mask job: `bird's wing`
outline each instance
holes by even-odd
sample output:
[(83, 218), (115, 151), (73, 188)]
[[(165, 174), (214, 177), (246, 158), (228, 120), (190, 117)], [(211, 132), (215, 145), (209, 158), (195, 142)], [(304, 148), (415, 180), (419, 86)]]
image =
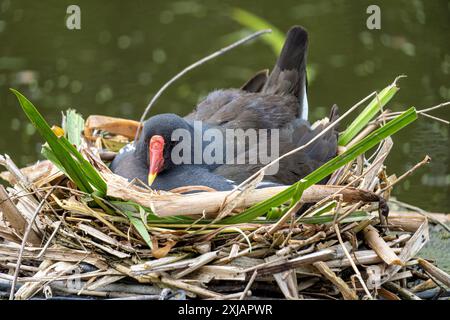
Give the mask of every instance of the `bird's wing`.
[[(266, 180), (284, 184), (293, 184), (336, 156), (337, 150), (337, 129), (333, 128), (327, 132), (306, 148), (280, 160), (277, 173), (266, 176)], [(280, 130), (279, 143), (279, 156), (306, 144), (337, 119), (337, 107), (333, 106), (329, 121), (327, 117), (311, 128), (308, 122), (298, 119), (287, 126)], [(214, 172), (238, 183), (240, 183), (266, 165), (262, 163), (252, 164), (237, 164), (237, 155), (234, 160), (234, 164), (227, 164), (217, 167)], [(252, 148), (248, 148), (244, 153), (247, 160)], [(256, 146), (251, 147), (256, 149)]]
[(204, 98), (200, 102), (192, 112), (185, 117), (186, 120), (192, 120), (203, 121), (207, 122), (212, 117), (223, 108), (225, 107), (231, 102), (241, 95), (243, 91), (236, 89), (229, 89), (225, 90), (216, 90), (210, 93)]
[(239, 128), (244, 130), (251, 128), (255, 129), (266, 128), (280, 128), (298, 117), (298, 103), (295, 96), (289, 95), (275, 95), (259, 93), (251, 93), (233, 89), (216, 91), (208, 95), (186, 119), (191, 120), (203, 121), (213, 126), (219, 126), (223, 128), (235, 129)]
[(257, 73), (244, 84), (240, 89), (247, 92), (260, 92), (264, 86), (267, 80), (269, 75), (269, 70), (267, 69), (263, 69), (265, 70), (262, 70)]

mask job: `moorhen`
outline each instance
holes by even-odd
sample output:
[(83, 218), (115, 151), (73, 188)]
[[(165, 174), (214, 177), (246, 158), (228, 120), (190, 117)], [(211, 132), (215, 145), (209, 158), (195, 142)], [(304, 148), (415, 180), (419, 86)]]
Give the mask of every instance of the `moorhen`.
[[(110, 168), (114, 173), (122, 176), (131, 181), (136, 178), (150, 185), (157, 190), (170, 190), (178, 187), (190, 185), (201, 185), (208, 186), (217, 190), (231, 190), (234, 186), (233, 182), (215, 174), (205, 165), (185, 164), (175, 165), (172, 161), (171, 156), (171, 152), (176, 143), (171, 140), (172, 132), (178, 129), (183, 129), (187, 130), (193, 134), (194, 128), (184, 119), (174, 114), (161, 114), (152, 117), (145, 121), (140, 135), (136, 144), (129, 144), (122, 148), (111, 163)], [(158, 172), (158, 179), (154, 180)]]
[[(308, 120), (308, 104), (306, 94), (307, 79), (306, 72), (307, 32), (301, 27), (297, 26), (290, 29), (281, 53), (269, 77), (266, 72), (260, 72), (240, 89), (217, 90), (211, 93), (187, 116), (182, 118), (174, 114), (165, 114), (153, 116), (144, 122), (144, 126), (135, 148), (130, 145), (122, 149), (111, 164), (112, 171), (131, 180), (135, 177), (157, 189), (166, 190), (185, 185), (206, 185), (218, 190), (228, 190), (261, 168), (264, 164), (187, 164), (175, 165), (171, 159), (171, 153), (177, 142), (171, 140), (172, 132), (177, 129), (184, 129), (195, 135), (193, 121), (200, 121), (204, 124), (201, 131), (209, 128), (228, 129), (279, 129), (279, 155), (283, 154), (306, 143), (337, 118), (337, 106), (333, 107), (329, 119), (324, 119), (310, 126)], [(337, 131), (330, 130), (312, 145), (280, 161), (280, 168), (276, 174), (267, 176), (267, 180), (275, 183), (290, 184), (299, 180), (335, 156), (337, 149)], [(248, 154), (255, 146), (246, 145), (245, 153)]]

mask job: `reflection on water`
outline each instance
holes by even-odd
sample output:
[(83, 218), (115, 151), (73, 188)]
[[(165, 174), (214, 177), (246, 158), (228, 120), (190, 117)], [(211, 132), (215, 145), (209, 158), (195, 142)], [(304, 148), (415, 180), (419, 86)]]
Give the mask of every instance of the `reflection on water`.
[[(373, 31), (366, 28), (366, 9), (372, 1), (329, 0), (309, 1), (227, 1), (142, 1), (130, 3), (121, 1), (75, 1), (81, 8), (81, 30), (71, 31), (65, 27), (66, 8), (73, 2), (57, 0), (45, 1), (46, 5), (30, 0), (0, 0), (0, 152), (7, 152), (22, 166), (39, 158), (40, 140), (34, 129), (25, 118), (8, 88), (17, 88), (33, 100), (50, 123), (59, 123), (62, 111), (72, 106), (85, 115), (101, 114), (138, 119), (148, 101), (161, 85), (182, 68), (228, 43), (242, 33), (242, 27), (230, 17), (231, 9), (239, 7), (262, 17), (285, 32), (293, 24), (303, 24), (310, 32), (309, 64), (314, 67), (314, 78), (308, 86), (312, 119), (325, 116), (334, 102), (344, 110), (374, 90), (382, 88), (400, 74), (408, 74), (400, 83), (402, 89), (390, 106), (396, 112), (412, 105), (419, 108), (450, 100), (449, 2), (445, 0), (427, 1), (423, 0), (377, 1), (381, 9), (382, 29)], [(447, 126), (427, 118), (422, 119), (394, 137), (396, 147), (389, 160), (389, 170), (400, 175), (429, 153), (434, 162), (397, 187), (396, 194), (401, 199), (434, 211), (449, 212), (450, 161), (449, 130)], [(216, 88), (239, 86), (256, 71), (273, 65), (275, 57), (272, 49), (259, 40), (211, 61), (182, 78), (159, 99), (151, 113), (172, 112), (187, 114), (203, 95)], [(449, 120), (449, 108), (432, 113)]]

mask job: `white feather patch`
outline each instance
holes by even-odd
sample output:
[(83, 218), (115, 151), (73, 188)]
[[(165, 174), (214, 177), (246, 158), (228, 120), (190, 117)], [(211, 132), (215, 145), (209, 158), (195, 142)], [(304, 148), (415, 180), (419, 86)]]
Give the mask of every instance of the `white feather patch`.
[(129, 143), (119, 150), (119, 154), (128, 153), (128, 152), (132, 152), (136, 149), (133, 143)]

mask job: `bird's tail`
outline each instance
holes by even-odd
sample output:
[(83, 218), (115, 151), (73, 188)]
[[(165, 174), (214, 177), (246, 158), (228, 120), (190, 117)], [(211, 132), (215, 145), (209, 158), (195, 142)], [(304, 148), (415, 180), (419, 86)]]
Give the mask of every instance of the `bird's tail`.
[(308, 42), (308, 35), (306, 30), (300, 26), (294, 26), (288, 31), (286, 39), (280, 55), (269, 77), (262, 90), (263, 92), (271, 94), (291, 94), (296, 96), (299, 100), (299, 118), (307, 120), (308, 112), (308, 106), (306, 92), (307, 83), (306, 68), (306, 61)]

